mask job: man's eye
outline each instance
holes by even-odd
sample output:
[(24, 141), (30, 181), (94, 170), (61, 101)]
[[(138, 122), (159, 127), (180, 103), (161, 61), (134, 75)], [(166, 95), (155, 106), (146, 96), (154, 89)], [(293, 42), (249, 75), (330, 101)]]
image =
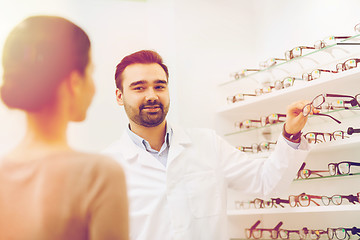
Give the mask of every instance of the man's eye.
[(165, 89), (165, 86), (159, 85), (161, 86), (156, 86), (155, 89), (162, 90), (160, 89)]
[(139, 91), (145, 89), (142, 87), (136, 87), (133, 89)]

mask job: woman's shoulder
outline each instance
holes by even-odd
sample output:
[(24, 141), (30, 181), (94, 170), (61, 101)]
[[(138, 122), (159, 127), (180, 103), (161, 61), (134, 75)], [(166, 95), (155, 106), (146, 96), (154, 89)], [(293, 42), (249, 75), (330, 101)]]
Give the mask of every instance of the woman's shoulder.
[(67, 164), (72, 165), (76, 165), (74, 166), (83, 169), (93, 169), (99, 171), (122, 171), (122, 168), (115, 160), (108, 156), (101, 154), (93, 153), (77, 152), (73, 152), (66, 155), (68, 156), (65, 155), (63, 160), (67, 159), (66, 160)]

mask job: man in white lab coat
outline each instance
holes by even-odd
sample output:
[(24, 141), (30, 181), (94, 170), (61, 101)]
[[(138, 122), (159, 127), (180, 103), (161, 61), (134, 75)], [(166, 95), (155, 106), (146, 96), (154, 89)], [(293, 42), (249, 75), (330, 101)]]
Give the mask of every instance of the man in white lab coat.
[(128, 128), (121, 138), (108, 147), (104, 152), (116, 159), (124, 168), (127, 177), (128, 193), (130, 208), (130, 235), (132, 240), (227, 240), (226, 189), (231, 188), (244, 193), (268, 194), (285, 188), (291, 183), (309, 151), (306, 141), (302, 139), (299, 133), (304, 126), (307, 120), (300, 112), (305, 102), (298, 102), (288, 106), (287, 117), (282, 136), (279, 137), (275, 150), (268, 159), (255, 161), (248, 159), (247, 155), (232, 146), (218, 136), (214, 131), (207, 129), (184, 129), (171, 125), (166, 120), (170, 101), (168, 87), (168, 69), (163, 63), (161, 58), (155, 51), (138, 51), (126, 57), (118, 64), (115, 76), (117, 88), (116, 95), (118, 104), (124, 107), (129, 120)]

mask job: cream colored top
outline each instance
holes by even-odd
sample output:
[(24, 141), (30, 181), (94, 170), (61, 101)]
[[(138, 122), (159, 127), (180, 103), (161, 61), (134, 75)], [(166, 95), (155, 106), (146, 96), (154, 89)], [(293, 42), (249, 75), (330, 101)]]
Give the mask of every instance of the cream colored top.
[(35, 159), (28, 161), (19, 161), (4, 158), (0, 160), (0, 239), (28, 240), (57, 239), (75, 240), (90, 239), (128, 239), (123, 235), (127, 235), (127, 200), (124, 175), (121, 167), (111, 159), (101, 155), (89, 154), (74, 152), (62, 152), (40, 159)]

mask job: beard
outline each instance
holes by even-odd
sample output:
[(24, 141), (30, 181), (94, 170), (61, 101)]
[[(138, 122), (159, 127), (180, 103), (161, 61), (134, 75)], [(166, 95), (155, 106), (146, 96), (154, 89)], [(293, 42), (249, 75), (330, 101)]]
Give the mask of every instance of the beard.
[[(151, 101), (153, 102), (148, 102), (144, 104), (140, 105), (138, 109), (134, 108), (128, 104), (124, 103), (124, 107), (127, 114), (129, 118), (130, 119), (137, 124), (146, 127), (155, 127), (161, 124), (165, 119), (169, 109), (169, 103), (165, 106), (161, 103), (158, 101)], [(151, 107), (155, 107), (159, 108), (159, 110), (155, 112), (151, 112), (144, 110)]]

